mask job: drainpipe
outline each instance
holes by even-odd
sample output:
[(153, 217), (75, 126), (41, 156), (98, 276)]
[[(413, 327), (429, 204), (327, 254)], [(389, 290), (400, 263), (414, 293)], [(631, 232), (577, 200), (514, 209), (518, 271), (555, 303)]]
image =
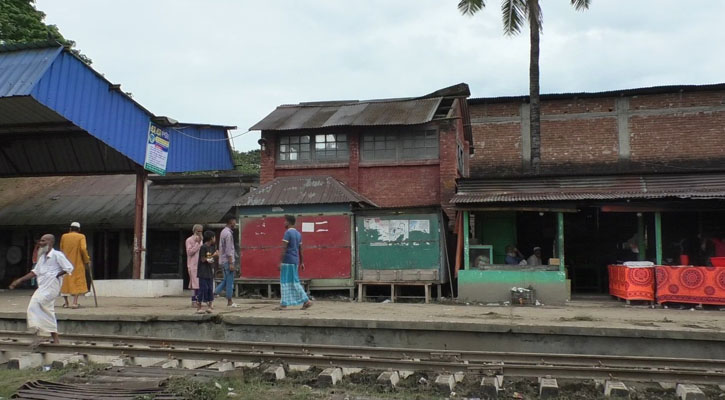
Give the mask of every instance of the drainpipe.
[(464, 211), (463, 216), (463, 225), (464, 247), (464, 262), (463, 269), (469, 270), (469, 232), (470, 228), (469, 223), (469, 211)]
[(565, 265), (564, 242), (564, 216), (563, 212), (557, 212), (557, 254), (560, 261), (559, 268), (561, 273), (565, 271)]
[(656, 252), (656, 265), (662, 265), (663, 258), (662, 239), (662, 229), (661, 214), (659, 211), (655, 213), (655, 230)]

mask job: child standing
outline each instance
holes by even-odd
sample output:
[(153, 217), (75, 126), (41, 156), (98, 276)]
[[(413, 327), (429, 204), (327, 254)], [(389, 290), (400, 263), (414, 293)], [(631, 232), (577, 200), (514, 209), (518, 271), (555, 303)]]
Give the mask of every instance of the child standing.
[[(213, 307), (213, 293), (214, 285), (213, 281), (214, 273), (214, 265), (216, 257), (218, 257), (218, 253), (215, 249), (215, 234), (211, 231), (205, 231), (203, 234), (203, 240), (204, 242), (199, 251), (199, 258), (197, 271), (197, 275), (199, 279), (199, 290), (197, 308), (197, 314), (212, 313)], [(207, 309), (203, 310), (203, 303), (207, 303)]]

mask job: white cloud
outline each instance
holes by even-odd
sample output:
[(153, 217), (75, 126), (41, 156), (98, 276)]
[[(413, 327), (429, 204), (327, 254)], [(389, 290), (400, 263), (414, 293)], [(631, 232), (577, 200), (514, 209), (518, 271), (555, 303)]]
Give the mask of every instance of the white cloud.
[[(37, 0), (37, 8), (47, 13), (47, 22), (58, 25), (62, 33), (94, 61), (93, 67), (121, 86), (152, 112), (184, 121), (237, 125), (239, 135), (279, 105), (304, 101), (418, 96), (458, 82), (468, 82), (475, 97), (518, 95), (528, 93), (528, 31), (514, 38), (502, 35), (499, 3), (490, 1), (484, 12), (471, 18), (458, 14), (455, 0), (368, 0), (361, 2), (330, 0), (261, 1), (241, 0), (75, 0), (71, 1)], [(725, 37), (720, 20), (725, 13), (724, 2), (708, 2), (708, 7), (693, 7), (691, 3), (674, 0), (595, 0), (587, 12), (575, 12), (567, 1), (543, 2), (544, 22), (541, 51), (541, 84), (543, 93), (594, 91), (671, 84), (697, 84), (724, 82), (725, 58), (719, 48)], [(256, 149), (256, 131), (234, 140), (237, 149)]]

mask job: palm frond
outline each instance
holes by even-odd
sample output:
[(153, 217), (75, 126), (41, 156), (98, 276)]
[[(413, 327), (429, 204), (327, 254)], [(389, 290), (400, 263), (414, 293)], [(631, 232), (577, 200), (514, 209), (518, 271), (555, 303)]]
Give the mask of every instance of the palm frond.
[(571, 5), (574, 6), (577, 11), (581, 11), (589, 8), (590, 4), (591, 4), (591, 0), (571, 0)]
[(460, 0), (458, 4), (458, 8), (461, 13), (465, 15), (472, 15), (476, 13), (485, 7), (485, 0)]
[(504, 33), (507, 35), (514, 35), (519, 33), (527, 16), (527, 9), (526, 0), (502, 0), (502, 14)]

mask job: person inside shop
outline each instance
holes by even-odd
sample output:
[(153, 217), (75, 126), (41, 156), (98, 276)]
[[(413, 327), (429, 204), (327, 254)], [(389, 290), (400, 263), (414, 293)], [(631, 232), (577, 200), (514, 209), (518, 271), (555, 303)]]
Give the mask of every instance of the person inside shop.
[(541, 247), (537, 246), (533, 248), (533, 253), (527, 260), (527, 265), (535, 266), (539, 266), (542, 265), (542, 260)]
[(512, 245), (506, 246), (506, 251), (505, 264), (510, 265), (515, 265), (526, 264), (526, 262), (523, 255), (516, 247)]

